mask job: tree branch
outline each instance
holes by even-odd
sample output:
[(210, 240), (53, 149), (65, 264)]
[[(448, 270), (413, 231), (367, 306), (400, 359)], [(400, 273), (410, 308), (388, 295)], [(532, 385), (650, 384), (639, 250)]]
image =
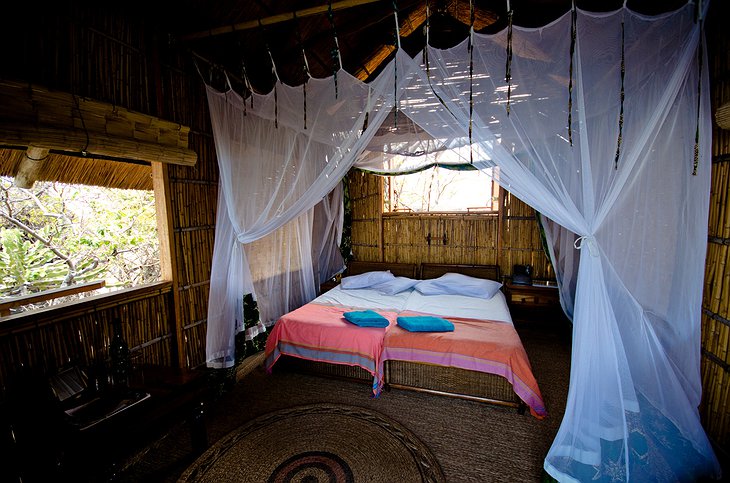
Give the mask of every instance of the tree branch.
[[(0, 215), (8, 221), (22, 230), (42, 243), (66, 263), (69, 267), (70, 272), (72, 275), (75, 269), (75, 264), (71, 258), (65, 255), (52, 245), (49, 241), (29, 227), (21, 222), (9, 216), (4, 213), (0, 212)], [(73, 279), (73, 274), (70, 278)]]

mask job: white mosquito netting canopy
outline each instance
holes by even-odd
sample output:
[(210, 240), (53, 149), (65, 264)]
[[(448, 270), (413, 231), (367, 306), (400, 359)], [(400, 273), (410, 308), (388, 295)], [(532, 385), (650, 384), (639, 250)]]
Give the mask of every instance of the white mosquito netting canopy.
[[(250, 292), (256, 295), (265, 325), (271, 325), (280, 315), (314, 298), (317, 284), (343, 267), (336, 253), (341, 219), (341, 194), (336, 189), (350, 168), (359, 164), (374, 171), (410, 171), (422, 164), (470, 162), (481, 170), (492, 169), (496, 181), (547, 217), (553, 258), (574, 324), (570, 386), (564, 419), (543, 465), (548, 473), (560, 481), (693, 481), (702, 476), (719, 477), (719, 466), (700, 422), (700, 320), (710, 175), (710, 132), (707, 68), (703, 58), (701, 26), (692, 4), (658, 17), (644, 17), (624, 8), (604, 15), (577, 10), (538, 30), (516, 28), (493, 35), (474, 35), (449, 50), (427, 49), (414, 60), (399, 49), (395, 58), (371, 83), (363, 83), (341, 70), (335, 78), (310, 79), (305, 86), (276, 85), (272, 92), (243, 99), (234, 92), (207, 89), (221, 178), (208, 316), (207, 361), (212, 368), (232, 366), (234, 336), (241, 328), (241, 296)], [(509, 82), (504, 78), (507, 64), (512, 74)]]

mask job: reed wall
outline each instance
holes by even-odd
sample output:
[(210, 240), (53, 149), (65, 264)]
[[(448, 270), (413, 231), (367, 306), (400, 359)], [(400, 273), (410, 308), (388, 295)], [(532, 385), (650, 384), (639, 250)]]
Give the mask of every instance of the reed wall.
[(113, 333), (112, 322), (117, 317), (123, 321), (121, 325), (123, 335), (131, 350), (134, 364), (155, 364), (172, 365), (175, 360), (174, 334), (170, 326), (171, 306), (171, 283), (161, 283), (98, 297), (92, 303), (81, 301), (66, 305), (63, 310), (44, 309), (22, 317), (12, 316), (0, 323), (0, 352), (2, 359), (0, 366), (0, 393), (12, 389), (17, 377), (38, 376), (55, 372), (69, 365), (92, 367), (105, 364), (109, 357), (108, 348)]
[[(133, 12), (109, 10), (124, 7), (78, 2), (58, 2), (40, 8), (32, 2), (16, 2), (13, 8), (27, 9), (8, 18), (32, 18), (34, 22), (6, 22), (0, 32), (0, 78), (32, 83), (113, 104), (188, 126), (190, 147), (199, 155), (193, 167), (170, 166), (165, 181), (169, 204), (174, 268), (171, 282), (146, 290), (127, 291), (97, 300), (39, 312), (22, 320), (0, 321), (0, 393), (14, 375), (24, 371), (48, 372), (70, 362), (87, 363), (104, 352), (110, 333), (109, 321), (121, 316), (126, 337), (139, 361), (193, 367), (203, 364), (208, 293), (215, 223), (218, 174), (203, 85), (190, 64), (190, 54), (183, 54)], [(499, 264), (503, 274), (511, 274), (513, 264), (532, 264), (536, 278), (553, 278), (552, 268), (543, 253), (533, 211), (509, 193), (502, 193), (499, 216), (382, 215), (382, 187), (380, 178), (354, 171), (347, 177), (352, 203), (352, 250), (356, 259), (369, 261)], [(702, 330), (702, 378), (704, 394), (701, 411), (709, 436), (721, 447), (728, 448), (730, 389), (730, 196), (730, 132), (715, 128), (713, 139), (713, 178)], [(713, 107), (730, 101), (730, 45), (721, 27), (710, 33), (710, 61)]]
[(510, 275), (514, 264), (532, 264), (534, 278), (554, 279), (554, 272), (544, 252), (534, 210), (509, 193), (502, 190), (499, 214), (383, 214), (383, 186), (381, 177), (354, 170), (347, 176), (352, 212), (352, 250), (355, 260), (412, 263), (482, 264), (499, 265), (502, 275)]
[[(701, 370), (703, 390), (703, 397), (700, 410), (707, 433), (720, 449), (718, 456), (728, 457), (730, 453), (730, 238), (730, 130), (723, 130), (713, 123), (712, 179), (708, 226), (708, 240), (703, 303), (702, 330), (702, 361)], [(727, 18), (728, 7), (724, 5), (725, 15), (716, 14), (708, 16), (708, 50), (713, 112), (719, 107), (730, 102), (730, 41), (725, 31), (728, 27), (720, 23)]]
[(67, 363), (86, 364), (107, 349), (110, 330), (109, 321), (117, 315), (122, 318), (125, 335), (137, 361), (192, 367), (203, 365), (208, 291), (215, 225), (218, 173), (204, 87), (187, 53), (169, 43), (169, 39), (120, 2), (116, 5), (85, 2), (57, 2), (43, 7), (17, 4), (12, 8), (27, 9), (13, 18), (33, 18), (33, 28), (25, 22), (7, 22), (0, 33), (0, 78), (30, 83), (137, 111), (190, 127), (189, 146), (199, 157), (194, 167), (168, 166), (164, 182), (169, 212), (169, 230), (172, 238), (173, 276), (164, 290), (158, 290), (141, 297), (133, 290), (113, 295), (111, 304), (97, 300), (40, 312), (9, 322), (0, 320), (0, 396), (16, 373), (30, 371), (48, 373)]

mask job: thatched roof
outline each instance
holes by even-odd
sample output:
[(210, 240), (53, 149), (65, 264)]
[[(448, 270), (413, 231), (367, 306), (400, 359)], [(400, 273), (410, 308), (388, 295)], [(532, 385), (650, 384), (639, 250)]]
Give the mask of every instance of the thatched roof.
[[(0, 79), (31, 81), (37, 76), (48, 79), (47, 69), (55, 69), (61, 79), (66, 77), (64, 62), (86, 62), (88, 83), (119, 72), (96, 72), (94, 58), (82, 59), (86, 52), (63, 52), (53, 59), (37, 59), (39, 72), (26, 72), (33, 63), (26, 58), (47, 36), (35, 36), (34, 29), (55, 32), (74, 49), (77, 34), (105, 36), (138, 53), (144, 65), (122, 65), (126, 75), (117, 82), (130, 82), (126, 89), (134, 91), (134, 82), (151, 82), (150, 64), (169, 61), (173, 54), (189, 60), (178, 67), (195, 76), (195, 67), (221, 83), (224, 71), (237, 91), (246, 92), (249, 86), (257, 92), (269, 92), (273, 85), (272, 58), (280, 81), (299, 86), (309, 77), (331, 76), (341, 59), (343, 69), (365, 81), (373, 77), (394, 55), (395, 18), (393, 5), (397, 6), (402, 49), (414, 56), (425, 44), (424, 26), (429, 13), (430, 43), (438, 48), (454, 45), (468, 36), (472, 5), (475, 31), (486, 33), (498, 31), (506, 27), (508, 1), (513, 11), (513, 25), (529, 27), (544, 25), (570, 10), (572, 0), (380, 0), (176, 0), (105, 2), (82, 0), (62, 0), (51, 2), (15, 2), (8, 7), (0, 39), (5, 45)], [(149, 161), (195, 163), (187, 149), (186, 132), (172, 142), (176, 150), (172, 159), (162, 159), (155, 146), (175, 131), (156, 118), (138, 121), (134, 112), (124, 114), (142, 129), (124, 135), (126, 144), (109, 155), (102, 149), (88, 150), (87, 115), (76, 115), (84, 98), (73, 95), (63, 122), (71, 122), (69, 148), (42, 151), (43, 165), (32, 174), (38, 178), (135, 188), (151, 187)], [(30, 142), (21, 135), (0, 140), (0, 175), (16, 176)], [(687, 0), (628, 0), (629, 9), (652, 15), (681, 7)], [(609, 11), (622, 7), (623, 0), (576, 0), (578, 8), (594, 11)], [(105, 123), (98, 129), (97, 146), (104, 146), (105, 136), (115, 136), (115, 129), (127, 129), (107, 113)], [(32, 107), (30, 127), (38, 123), (37, 103), (32, 99), (24, 104)], [(106, 99), (117, 116), (116, 104), (135, 109), (122, 99)], [(10, 129), (6, 113), (0, 109), (0, 132)], [(144, 112), (155, 112), (155, 99), (145, 99)], [(62, 84), (46, 87), (69, 93), (74, 87)], [(534, 55), (548, 55), (537, 45), (528, 47)], [(91, 100), (105, 100), (90, 88)], [(0, 95), (0, 103), (15, 97)], [(148, 45), (138, 44), (140, 38), (147, 39)], [(59, 124), (54, 136), (64, 131)]]

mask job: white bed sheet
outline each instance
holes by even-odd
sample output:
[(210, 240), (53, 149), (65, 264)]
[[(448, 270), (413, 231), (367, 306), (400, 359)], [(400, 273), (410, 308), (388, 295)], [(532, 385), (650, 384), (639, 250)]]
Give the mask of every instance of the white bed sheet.
[(458, 295), (422, 295), (418, 291), (410, 289), (395, 295), (384, 295), (373, 289), (357, 289), (343, 290), (339, 285), (312, 300), (316, 303), (366, 309), (389, 309), (397, 312), (406, 311), (413, 311), (442, 316), (448, 316), (475, 319), (501, 321), (514, 325), (504, 295), (501, 291), (491, 298), (487, 299)]
[(407, 300), (404, 310), (420, 312), (442, 316), (448, 316), (475, 319), (501, 321), (514, 325), (504, 295), (500, 290), (492, 298), (487, 299), (458, 295), (423, 295), (413, 289)]
[(347, 307), (367, 309), (389, 309), (398, 312), (402, 311), (405, 307), (412, 290), (408, 290), (395, 295), (384, 295), (376, 290), (364, 288), (365, 289), (353, 289), (343, 290), (339, 285), (320, 295), (311, 302), (326, 305), (338, 305)]

